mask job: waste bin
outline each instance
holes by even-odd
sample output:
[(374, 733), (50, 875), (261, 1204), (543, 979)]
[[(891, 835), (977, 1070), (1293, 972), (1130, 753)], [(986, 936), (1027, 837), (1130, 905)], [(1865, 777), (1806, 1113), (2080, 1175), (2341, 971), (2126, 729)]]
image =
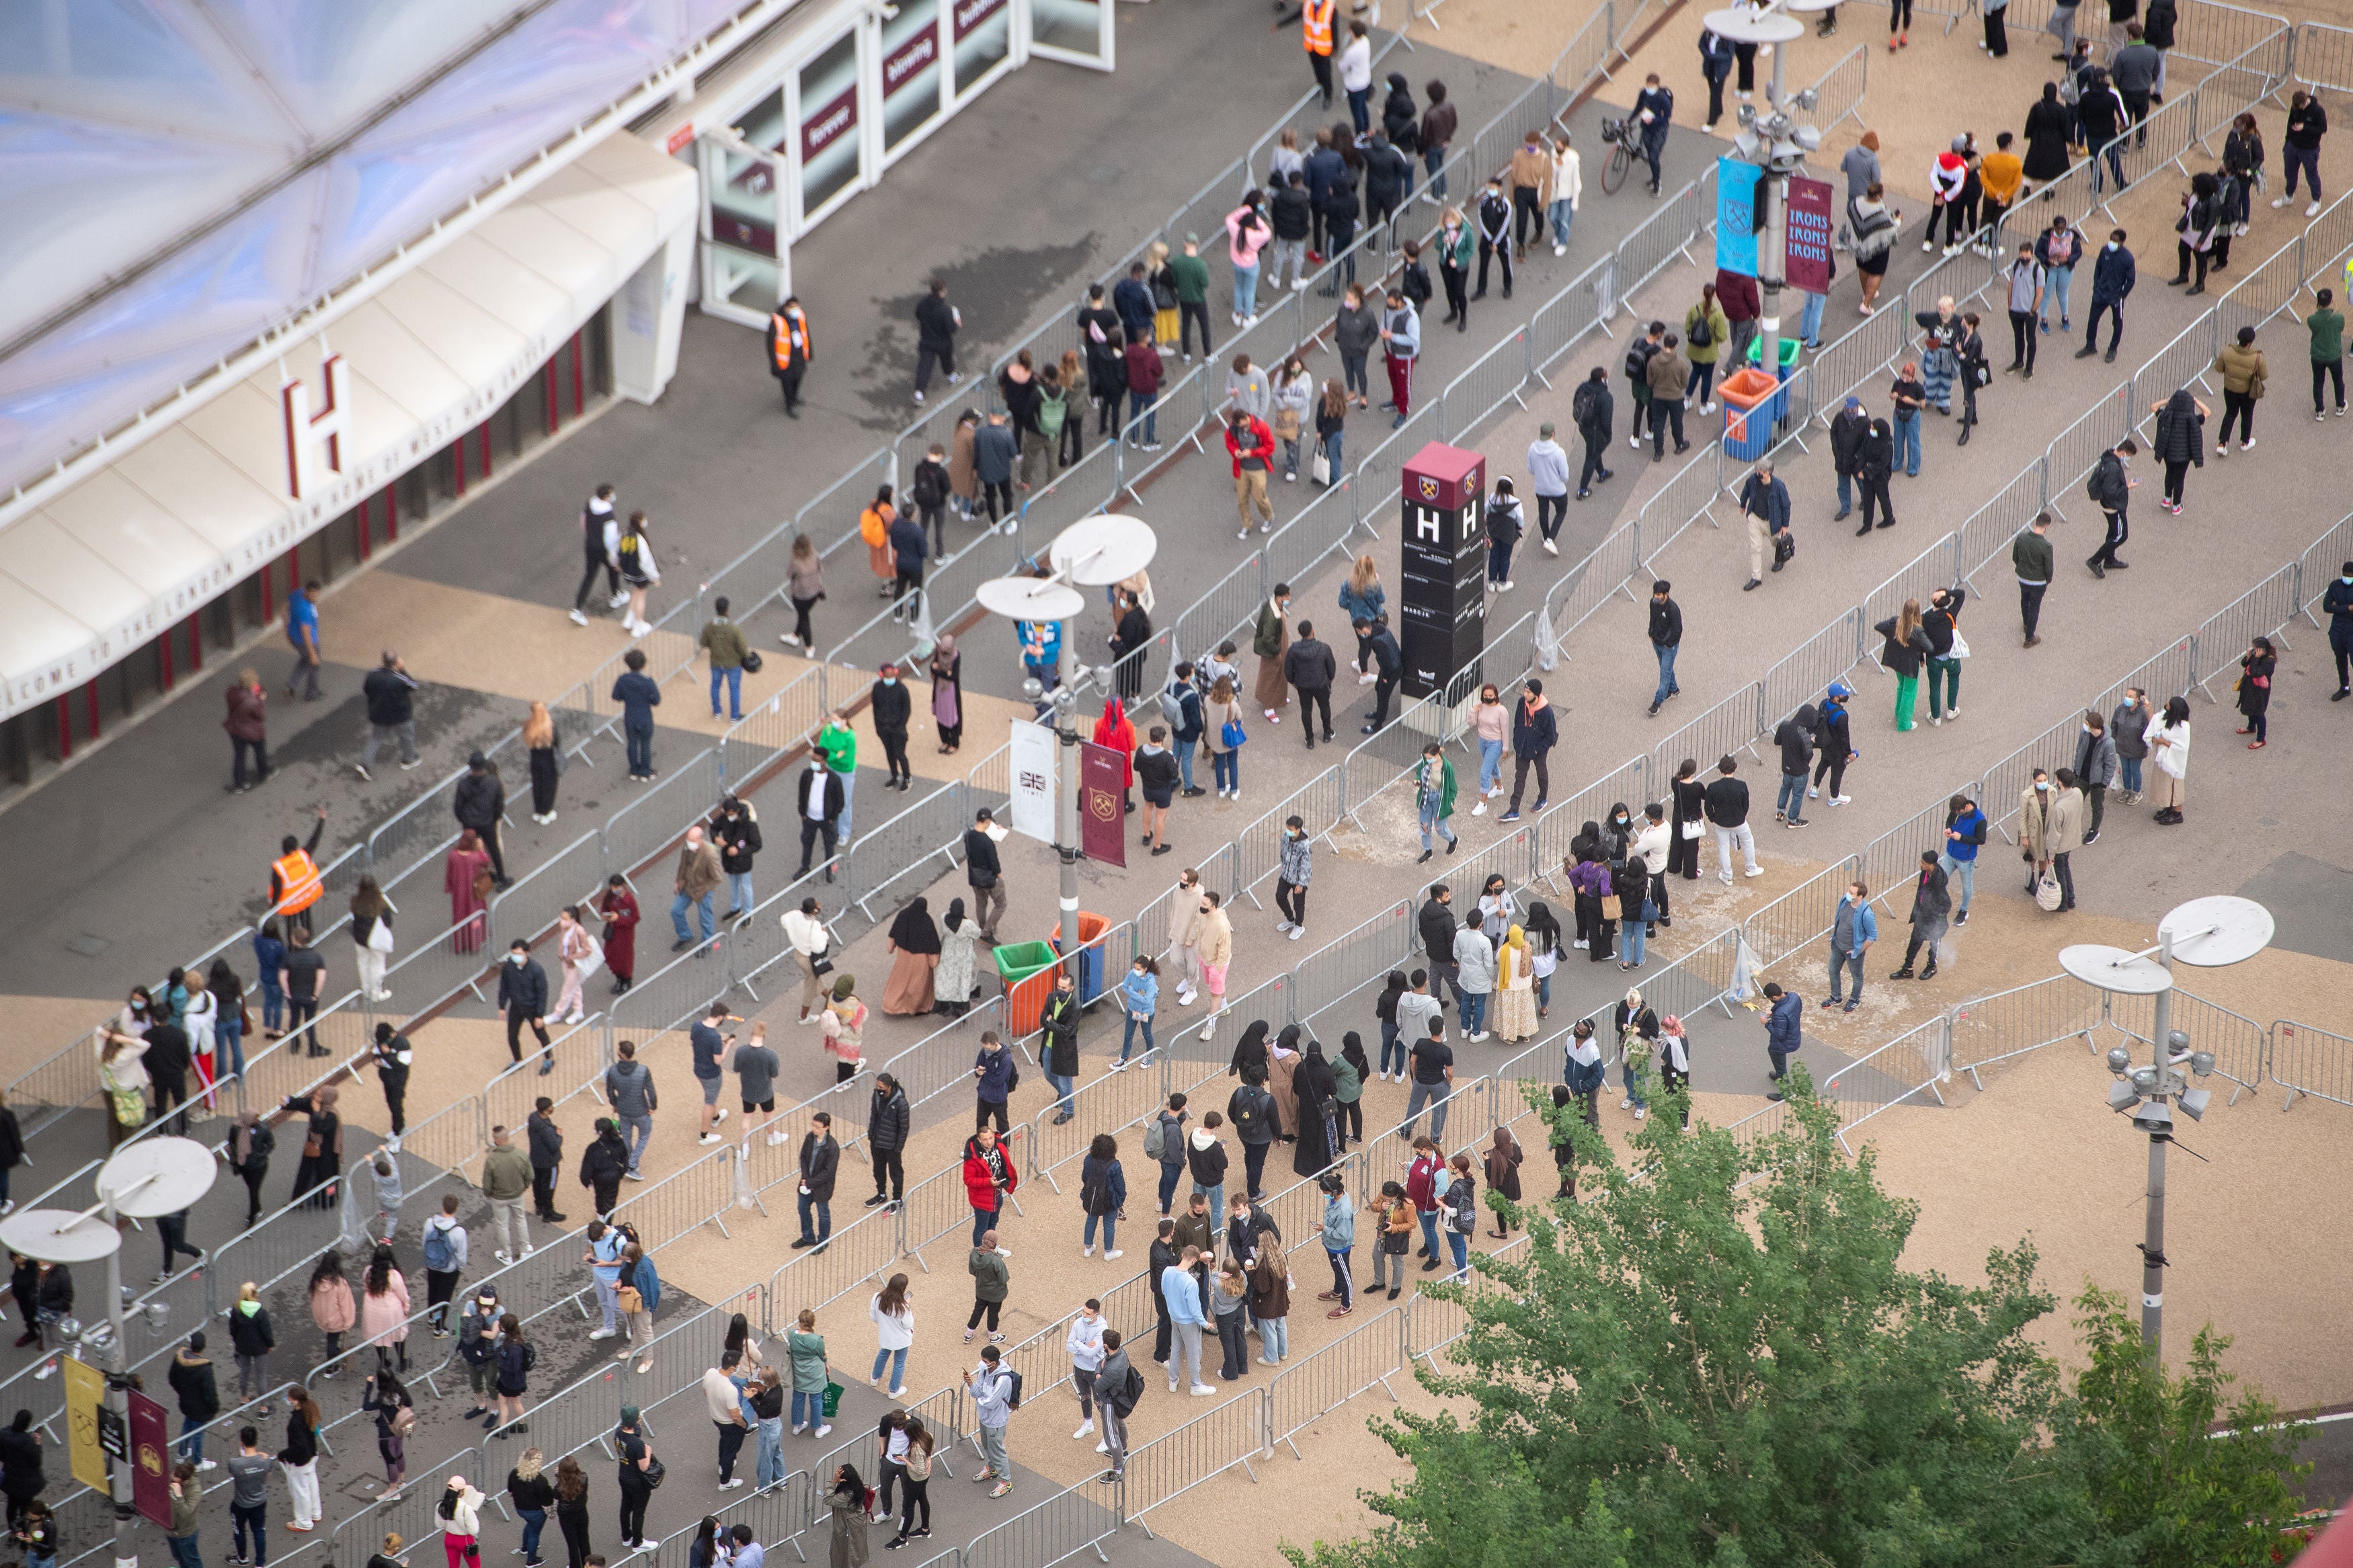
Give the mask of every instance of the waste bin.
[(998, 946), (991, 950), (994, 964), (1006, 991), (1008, 1032), (1016, 1037), (1037, 1030), (1044, 1000), (1053, 986), (1052, 973), (1060, 962), (1056, 949), (1048, 942), (1032, 942)]
[[(1792, 335), (1778, 339), (1778, 381), (1786, 384), (1794, 376), (1801, 346), (1800, 341)], [(1744, 367), (1762, 371), (1762, 335), (1751, 339), (1746, 351)], [(1785, 384), (1777, 392), (1770, 412), (1772, 422), (1778, 424), (1788, 419), (1787, 388)]]
[[(1078, 957), (1078, 993), (1082, 1005), (1091, 1004), (1103, 991), (1104, 958), (1103, 946), (1099, 940), (1112, 924), (1106, 918), (1081, 910), (1077, 915), (1078, 937), (1082, 946)], [(1059, 921), (1052, 932), (1051, 941), (1057, 953), (1062, 952), (1062, 931)]]
[(1776, 416), (1784, 395), (1780, 383), (1758, 368), (1742, 367), (1719, 383), (1718, 395), (1725, 408), (1724, 447), (1725, 454), (1739, 462), (1751, 462), (1762, 458), (1771, 447)]

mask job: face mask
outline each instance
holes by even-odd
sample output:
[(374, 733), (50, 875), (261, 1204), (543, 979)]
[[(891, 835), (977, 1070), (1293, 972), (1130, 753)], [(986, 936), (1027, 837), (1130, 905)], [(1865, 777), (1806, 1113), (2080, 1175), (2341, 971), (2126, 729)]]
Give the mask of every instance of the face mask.
[(2043, 781), (2038, 781), (2035, 784), (2035, 789), (2039, 792), (2047, 792), (2050, 786), (2048, 783)]
[(2105, 245), (2105, 248), (2106, 251), (2113, 252), (2118, 248), (2117, 243), (2112, 240)]
[(1205, 915), (1211, 911), (1211, 906), (1205, 902), (1199, 906), (1200, 911)]
[(2093, 733), (2090, 728), (2087, 724), (2081, 727), (2081, 732), (2086, 734)]
[(509, 956), (509, 963), (519, 965), (525, 962), (529, 954), (522, 952), (512, 952)]
[(883, 677), (881, 683), (886, 686), (894, 686), (898, 684), (897, 678), (893, 677)]

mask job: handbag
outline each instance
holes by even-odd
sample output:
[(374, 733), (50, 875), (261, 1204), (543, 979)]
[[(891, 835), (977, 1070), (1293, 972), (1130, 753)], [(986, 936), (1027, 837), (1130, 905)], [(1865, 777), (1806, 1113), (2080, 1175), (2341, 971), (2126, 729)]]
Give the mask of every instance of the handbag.
[(1688, 819), (1682, 823), (1681, 837), (1685, 840), (1697, 840), (1703, 837), (1704, 825), (1700, 819)]
[(757, 650), (746, 650), (741, 663), (741, 668), (747, 674), (759, 674), (764, 663), (762, 656)]
[(808, 962), (813, 973), (820, 977), (833, 973), (836, 967), (829, 956), (820, 953), (810, 957)]
[(1950, 646), (1947, 656), (1951, 659), (1964, 659), (1969, 657), (1969, 647), (1957, 625), (1953, 629)]
[(659, 1489), (666, 1477), (666, 1467), (658, 1456), (649, 1456), (640, 1474), (649, 1489)]
[(2054, 872), (2046, 868), (2036, 882), (2034, 899), (2039, 908), (2046, 911), (2056, 911), (2061, 902), (2061, 888)]
[(1240, 722), (1237, 720), (1229, 720), (1222, 725), (1219, 732), (1222, 745), (1228, 750), (1237, 750), (1246, 742), (1248, 737)]
[(1618, 921), (1621, 916), (1621, 902), (1618, 895), (1613, 893), (1601, 896), (1599, 901), (1600, 918), (1606, 921)]
[(1332, 478), (1329, 456), (1326, 450), (1320, 447), (1314, 452), (1311, 459), (1311, 475), (1314, 482), (1329, 486)]
[(1786, 563), (1795, 556), (1794, 532), (1786, 527), (1773, 535), (1773, 552), (1776, 563)]
[(365, 944), (370, 951), (383, 954), (391, 954), (394, 951), (394, 941), (392, 931), (387, 922), (379, 917), (372, 926)]
[(643, 1297), (635, 1286), (623, 1285), (616, 1291), (616, 1305), (622, 1313), (634, 1314), (643, 1310)]

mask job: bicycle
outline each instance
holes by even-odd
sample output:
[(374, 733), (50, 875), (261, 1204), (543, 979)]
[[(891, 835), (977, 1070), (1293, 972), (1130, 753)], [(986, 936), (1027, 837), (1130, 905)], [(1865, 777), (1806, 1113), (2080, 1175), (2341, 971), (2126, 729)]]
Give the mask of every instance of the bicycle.
[(1612, 149), (1601, 172), (1601, 188), (1605, 194), (1614, 194), (1622, 184), (1628, 174), (1641, 156), (1638, 148), (1639, 135), (1633, 121), (1629, 119), (1603, 120), (1600, 128), (1600, 137)]

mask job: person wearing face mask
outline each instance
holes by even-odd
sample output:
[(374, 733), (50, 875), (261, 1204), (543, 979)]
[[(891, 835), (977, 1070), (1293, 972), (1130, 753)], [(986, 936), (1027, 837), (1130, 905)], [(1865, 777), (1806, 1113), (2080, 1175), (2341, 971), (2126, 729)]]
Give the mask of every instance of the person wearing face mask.
[(2134, 255), (2125, 247), (2126, 230), (2113, 229), (2109, 240), (2094, 260), (2092, 301), (2084, 346), (2076, 352), (2075, 358), (2086, 358), (2097, 353), (2098, 326), (2104, 311), (2112, 319), (2109, 344), (2105, 355), (2105, 363), (2115, 363), (2121, 333), (2121, 307), (2137, 281)]
[[(901, 679), (899, 667), (892, 661), (881, 664), (879, 679), (870, 688), (870, 709), (878, 738), (883, 749), (889, 773), (883, 787), (905, 791), (913, 786), (907, 747), (913, 700)], [(845, 801), (844, 827), (846, 834), (848, 808)]]
[[(1923, 850), (1909, 920), (1912, 929), (1902, 966), (1891, 973), (1890, 979), (1933, 979), (1936, 973), (1936, 945), (1944, 935), (1950, 909), (1949, 879), (1934, 850)], [(1927, 956), (1926, 966), (1915, 974), (1914, 965), (1925, 949)]]
[(1276, 931), (1287, 934), (1293, 942), (1303, 938), (1308, 887), (1312, 875), (1312, 847), (1301, 816), (1288, 817), (1279, 845), (1279, 870), (1276, 895), (1279, 915)]
[(2085, 829), (2082, 841), (2087, 846), (2096, 841), (2102, 824), (2106, 790), (2116, 782), (2119, 761), (2117, 743), (2108, 733), (2106, 721), (2097, 710), (2090, 710), (2084, 716), (2076, 746), (2073, 773), (2085, 799)]
[(529, 942), (520, 937), (511, 942), (506, 964), (501, 969), (496, 1003), (505, 1016), (506, 1037), (512, 1062), (521, 1063), (520, 1033), (528, 1025), (542, 1047), (542, 1074), (553, 1071), (552, 1042), (544, 1023), (549, 996), (548, 981), (544, 970), (531, 954)]
[(1989, 824), (1981, 808), (1967, 795), (1957, 794), (1949, 798), (1945, 833), (1946, 847), (1937, 862), (1949, 879), (1957, 879), (1960, 888), (1960, 903), (1952, 921), (1956, 927), (1966, 925), (1973, 895), (1975, 860), (1986, 839)]
[(2343, 563), (2339, 577), (2330, 583), (2323, 596), (2321, 608), (2329, 615), (2328, 639), (2335, 659), (2338, 685), (2330, 700), (2339, 701), (2353, 694), (2353, 560)]
[(2053, 847), (2062, 838), (2062, 824), (2058, 821), (2057, 792), (2047, 771), (2036, 768), (2020, 800), (2019, 839), (2021, 858), (2027, 866), (2025, 890), (2031, 896), (2046, 872), (2052, 872)]
[(2140, 450), (2134, 439), (2128, 437), (2102, 455), (2088, 483), (2089, 491), (2103, 510), (2106, 530), (2103, 544), (2085, 563), (2095, 577), (2104, 580), (2109, 569), (2126, 569), (2129, 564), (2117, 557), (2116, 552), (2129, 537), (2128, 508), (2130, 492), (2141, 481), (2126, 474), (2127, 462)]
[(1510, 711), (1501, 700), (1498, 687), (1489, 684), (1482, 687), (1472, 712), (1472, 726), (1480, 755), (1479, 800), (1472, 811), (1473, 816), (1484, 815), (1488, 800), (1502, 794), (1502, 760), (1509, 733)]
[[(1824, 1009), (1842, 1006), (1843, 1014), (1852, 1014), (1860, 1005), (1864, 986), (1863, 968), (1868, 949), (1878, 939), (1876, 915), (1871, 907), (1865, 884), (1859, 880), (1850, 884), (1842, 895), (1834, 915), (1828, 967), (1831, 993), (1820, 1005)], [(1851, 994), (1841, 996), (1841, 981), (1851, 978)]]
[(1545, 695), (1542, 681), (1532, 678), (1524, 682), (1524, 697), (1512, 714), (1512, 738), (1514, 759), (1514, 784), (1509, 807), (1499, 820), (1508, 822), (1519, 819), (1521, 800), (1530, 766), (1535, 767), (1538, 794), (1532, 809), (1539, 815), (1546, 808), (1549, 795), (1548, 753), (1558, 740), (1557, 721)]
[(1221, 907), (1221, 896), (1212, 890), (1204, 890), (1198, 907), (1201, 918), (1197, 943), (1203, 980), (1209, 995), (1209, 1013), (1198, 1036), (1205, 1040), (1213, 1038), (1216, 1024), (1224, 1008), (1229, 966), (1233, 951), (1230, 921)]
[(846, 847), (851, 839), (857, 762), (857, 739), (845, 715), (838, 710), (828, 714), (825, 723), (808, 742), (811, 752), (821, 754), (828, 769), (840, 784), (841, 801), (838, 828), (839, 844)]
[(2151, 714), (2144, 689), (2129, 686), (2107, 722), (2116, 744), (2118, 768), (2119, 801), (2123, 804), (2138, 804), (2143, 797), (2142, 767), (2149, 752), (2145, 733)]

